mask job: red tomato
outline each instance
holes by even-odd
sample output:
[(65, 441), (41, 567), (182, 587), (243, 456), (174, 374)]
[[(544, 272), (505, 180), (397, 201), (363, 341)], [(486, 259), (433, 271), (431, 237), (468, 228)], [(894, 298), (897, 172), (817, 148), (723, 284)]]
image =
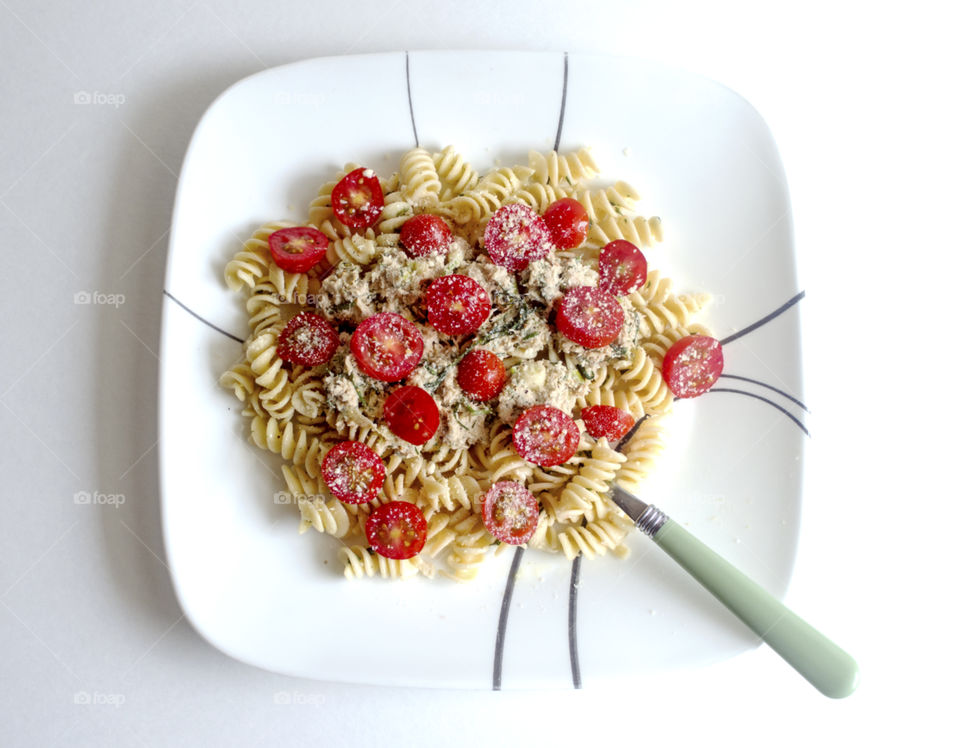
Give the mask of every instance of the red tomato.
[(334, 445), (326, 454), (321, 465), (321, 474), (330, 492), (339, 500), (351, 504), (360, 504), (368, 502), (376, 498), (385, 481), (385, 467), (381, 458), (368, 446), (360, 442), (346, 441)]
[(431, 283), (426, 294), (426, 304), (429, 323), (443, 334), (456, 335), (472, 333), (480, 327), (490, 314), (491, 306), (489, 295), (478, 282), (467, 276), (454, 274), (438, 278)]
[(503, 543), (519, 545), (527, 542), (535, 532), (539, 518), (539, 503), (530, 491), (518, 482), (500, 481), (492, 485), (482, 498), (483, 522), (488, 532)]
[(524, 269), (530, 262), (546, 257), (553, 248), (550, 232), (545, 221), (526, 205), (518, 204), (508, 204), (497, 210), (489, 220), (484, 232), (484, 243), (486, 251), (494, 263), (514, 272)]
[(333, 189), (331, 196), (332, 207), (337, 218), (347, 227), (359, 230), (365, 229), (375, 224), (384, 207), (384, 198), (379, 180), (372, 170), (361, 167), (352, 171), (342, 178)]
[(330, 360), (340, 344), (338, 331), (325, 319), (317, 313), (304, 311), (299, 313), (290, 320), (278, 337), (277, 354), (283, 360), (305, 366), (319, 366)]
[(570, 249), (578, 247), (585, 241), (589, 226), (589, 217), (583, 205), (573, 198), (562, 198), (548, 206), (543, 214), (543, 218), (548, 228), (554, 244), (559, 249)]
[(599, 348), (610, 344), (617, 338), (623, 326), (625, 315), (622, 307), (613, 295), (601, 289), (581, 286), (570, 289), (561, 299), (557, 309), (556, 324), (559, 331), (572, 341), (586, 348)]
[(514, 446), (519, 455), (531, 463), (542, 466), (552, 466), (564, 463), (576, 452), (580, 436), (577, 426), (571, 417), (559, 409), (552, 406), (538, 405), (525, 410), (515, 424), (512, 435)]
[(403, 225), (400, 232), (400, 241), (408, 255), (415, 257), (423, 257), (436, 254), (446, 254), (453, 239), (452, 232), (443, 219), (438, 216), (430, 214), (418, 214), (408, 219)]
[(369, 376), (381, 381), (390, 382), (399, 381), (408, 375), (417, 365), (422, 357), (424, 345), (420, 332), (413, 323), (394, 313), (378, 313), (364, 320), (358, 325), (350, 341), (350, 347), (360, 369)]
[(724, 363), (721, 343), (712, 337), (699, 335), (692, 335), (681, 339), (671, 346), (663, 358), (662, 374), (671, 392), (678, 398), (688, 398), (702, 395), (712, 387), (722, 372)]
[(438, 406), (432, 396), (425, 390), (416, 386), (403, 386), (391, 392), (384, 405), (384, 417), (390, 430), (398, 437), (414, 445), (423, 445), (433, 437), (437, 430), (440, 418)]
[(641, 250), (631, 243), (624, 240), (616, 240), (606, 245), (601, 252), (599, 258), (599, 287), (615, 295), (625, 295), (640, 287), (646, 282), (647, 274), (647, 261)]
[(480, 402), (489, 400), (497, 396), (504, 386), (506, 379), (506, 373), (505, 368), (500, 358), (490, 351), (482, 349), (476, 349), (469, 352), (460, 362), (458, 368), (457, 381), (459, 385), (470, 398)]
[(365, 532), (371, 547), (380, 555), (386, 558), (400, 560), (412, 558), (418, 554), (425, 544), (427, 531), (427, 523), (421, 510), (413, 503), (402, 501), (394, 501), (383, 505), (371, 513), (365, 525)]
[(268, 244), (271, 255), (278, 267), (288, 272), (301, 273), (308, 271), (325, 257), (329, 241), (327, 237), (316, 229), (304, 226), (281, 229), (274, 232), (268, 237)]
[(589, 435), (595, 438), (606, 438), (610, 443), (619, 440), (633, 427), (635, 420), (632, 415), (613, 406), (601, 405), (595, 405), (582, 409), (581, 415)]

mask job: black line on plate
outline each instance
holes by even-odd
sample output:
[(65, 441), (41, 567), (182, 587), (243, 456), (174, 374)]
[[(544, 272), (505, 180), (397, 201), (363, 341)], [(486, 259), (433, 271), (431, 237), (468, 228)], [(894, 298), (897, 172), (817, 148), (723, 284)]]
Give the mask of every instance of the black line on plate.
[(801, 291), (774, 311), (748, 326), (737, 332), (725, 338), (720, 341), (721, 345), (726, 345), (731, 342), (744, 336), (774, 319), (786, 311), (802, 299), (805, 295), (805, 291)]
[(163, 293), (188, 313), (214, 330), (235, 341), (242, 344), (244, 340), (226, 331), (207, 320), (191, 309), (165, 289), (164, 288)]
[(524, 553), (524, 547), (518, 546), (515, 551), (513, 560), (510, 567), (502, 599), (495, 646), (492, 689), (497, 691), (501, 690), (502, 678), (502, 668), (503, 652), (508, 616), (518, 569)]
[(558, 125), (553, 150), (559, 151), (560, 144), (564, 120), (567, 95), (568, 81), (568, 53), (564, 51), (563, 79), (561, 104)]
[(406, 83), (409, 109), (415, 144), (416, 148), (420, 146), (414, 113), (410, 80), (410, 60), (409, 51), (405, 51), (405, 67)]
[(763, 401), (776, 409), (788, 417), (792, 421), (809, 437), (809, 432), (801, 421), (778, 404), (760, 395), (742, 390), (715, 387), (707, 391), (707, 394), (721, 392), (739, 394), (754, 398)]
[(582, 552), (572, 562), (569, 594), (568, 617), (568, 636), (570, 659), (572, 681), (575, 689), (580, 689), (582, 684), (581, 678), (578, 649), (577, 624), (577, 609), (582, 557)]
[(764, 382), (747, 377), (736, 375), (723, 373), (719, 377), (749, 382), (765, 388), (777, 393), (801, 407), (805, 412), (810, 412), (803, 402), (780, 389)]

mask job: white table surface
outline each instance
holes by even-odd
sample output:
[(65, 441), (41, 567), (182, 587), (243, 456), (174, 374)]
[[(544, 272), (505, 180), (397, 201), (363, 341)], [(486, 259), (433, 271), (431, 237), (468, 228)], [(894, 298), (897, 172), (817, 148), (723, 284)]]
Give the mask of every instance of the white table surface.
[[(485, 744), (500, 737), (509, 744), (671, 740), (682, 745), (737, 740), (747, 745), (831, 745), (882, 738), (934, 746), (952, 735), (957, 653), (954, 605), (956, 489), (957, 349), (949, 297), (957, 268), (958, 140), (956, 27), (937, 6), (914, 2), (879, 11), (868, 5), (799, 3), (787, 12), (757, 4), (656, 4), (555, 2), (456, 4), (448, 2), (296, 2), (278, 10), (230, 0), (77, 3), (0, 0), (0, 215), (5, 257), (0, 383), (4, 520), (0, 524), (0, 745), (361, 745), (381, 738), (386, 745)], [(575, 692), (450, 692), (350, 686), (286, 678), (237, 663), (205, 643), (182, 617), (165, 567), (157, 480), (156, 429), (157, 350), (167, 233), (178, 172), (193, 127), (209, 103), (230, 83), (266, 67), (315, 56), (430, 48), (600, 51), (655, 59), (712, 77), (746, 96), (766, 118), (781, 149), (791, 190), (803, 288), (804, 349), (810, 438), (800, 549), (786, 602), (849, 649), (862, 663), (863, 685), (846, 701), (831, 701), (816, 693), (766, 648), (708, 667)], [(75, 503), (81, 491), (120, 496), (120, 506)], [(115, 295), (116, 305), (74, 303), (83, 292)]]

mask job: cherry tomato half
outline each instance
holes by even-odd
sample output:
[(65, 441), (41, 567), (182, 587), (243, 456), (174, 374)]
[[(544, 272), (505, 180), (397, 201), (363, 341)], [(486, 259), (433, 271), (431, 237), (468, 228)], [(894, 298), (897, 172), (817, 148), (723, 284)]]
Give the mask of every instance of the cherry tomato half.
[(464, 356), (458, 365), (457, 381), (462, 390), (472, 399), (479, 402), (487, 401), (497, 396), (504, 387), (506, 380), (506, 371), (503, 363), (500, 358), (490, 351), (483, 349), (474, 349)]
[(709, 336), (693, 335), (682, 338), (673, 344), (664, 356), (662, 374), (671, 392), (678, 398), (689, 398), (701, 395), (708, 391), (717, 380), (722, 372), (724, 366), (722, 347), (719, 341)]
[(625, 319), (625, 313), (616, 298), (608, 292), (598, 288), (581, 286), (572, 288), (563, 296), (557, 308), (556, 323), (558, 330), (569, 339), (586, 348), (599, 348), (612, 343), (620, 333)]
[(576, 451), (580, 436), (577, 426), (571, 417), (556, 407), (545, 405), (537, 405), (524, 410), (514, 426), (512, 436), (514, 446), (519, 455), (531, 463), (545, 467), (563, 464), (572, 457)]
[(350, 341), (350, 347), (360, 369), (369, 376), (381, 381), (390, 382), (399, 381), (408, 375), (417, 365), (422, 357), (424, 345), (422, 336), (414, 324), (397, 314), (385, 312), (374, 315), (362, 321), (357, 327)]
[(424, 213), (415, 215), (407, 220), (400, 229), (400, 241), (408, 255), (415, 257), (424, 257), (437, 254), (446, 255), (453, 238), (452, 232), (443, 219), (438, 216)]
[(271, 255), (278, 267), (288, 272), (301, 273), (308, 271), (325, 257), (329, 241), (327, 237), (315, 228), (304, 226), (281, 229), (272, 233), (268, 239), (268, 244)]
[(379, 180), (372, 170), (361, 167), (350, 172), (339, 181), (332, 191), (331, 202), (334, 214), (347, 227), (358, 230), (366, 229), (376, 223), (384, 207), (384, 198)]
[(482, 498), (483, 522), (488, 532), (503, 543), (518, 545), (525, 543), (534, 535), (539, 519), (539, 504), (531, 492), (519, 482), (501, 481), (492, 485)]
[(385, 467), (381, 458), (368, 446), (360, 442), (346, 441), (334, 445), (326, 454), (321, 464), (321, 472), (323, 479), (331, 493), (341, 501), (352, 504), (360, 504), (368, 502), (376, 498), (385, 481)]
[(443, 334), (456, 335), (472, 333), (480, 327), (490, 314), (491, 308), (490, 298), (486, 291), (478, 282), (467, 276), (454, 274), (441, 277), (431, 283), (426, 294), (426, 305), (429, 323)]
[(631, 243), (625, 240), (616, 240), (606, 245), (601, 251), (599, 258), (599, 287), (604, 290), (615, 295), (625, 295), (640, 287), (646, 282), (647, 274), (647, 261), (641, 250)]
[(589, 225), (589, 216), (583, 205), (573, 198), (562, 198), (549, 205), (544, 212), (543, 217), (554, 243), (558, 249), (570, 249), (578, 247), (584, 242), (587, 236)]
[(605, 438), (612, 443), (622, 438), (635, 424), (635, 419), (631, 414), (613, 406), (601, 405), (595, 405), (582, 409), (581, 414), (588, 434), (596, 439)]
[(487, 253), (494, 263), (514, 272), (522, 271), (530, 262), (546, 257), (553, 248), (551, 237), (546, 222), (525, 204), (508, 204), (497, 210), (489, 220), (484, 231), (484, 245)]
[(337, 330), (321, 315), (303, 310), (290, 320), (278, 337), (277, 354), (281, 359), (303, 366), (319, 366), (330, 360), (339, 346), (340, 342)]
[(390, 430), (398, 437), (414, 445), (423, 445), (433, 437), (437, 430), (440, 418), (438, 406), (432, 396), (425, 390), (416, 386), (403, 386), (391, 392), (384, 405), (384, 417)]
[(413, 503), (402, 501), (394, 501), (383, 505), (371, 513), (365, 525), (365, 533), (372, 549), (383, 557), (398, 560), (408, 559), (417, 555), (425, 544), (427, 532), (427, 523), (421, 510)]

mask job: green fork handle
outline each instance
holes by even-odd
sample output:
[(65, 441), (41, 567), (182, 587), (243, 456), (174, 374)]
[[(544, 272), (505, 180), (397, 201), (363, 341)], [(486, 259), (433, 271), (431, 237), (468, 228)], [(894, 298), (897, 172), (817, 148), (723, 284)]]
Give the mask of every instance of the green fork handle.
[(787, 662), (822, 693), (831, 698), (844, 698), (855, 690), (859, 681), (859, 671), (856, 661), (846, 652), (795, 614), (769, 593), (701, 542), (673, 520), (668, 518), (652, 536), (654, 541)]

